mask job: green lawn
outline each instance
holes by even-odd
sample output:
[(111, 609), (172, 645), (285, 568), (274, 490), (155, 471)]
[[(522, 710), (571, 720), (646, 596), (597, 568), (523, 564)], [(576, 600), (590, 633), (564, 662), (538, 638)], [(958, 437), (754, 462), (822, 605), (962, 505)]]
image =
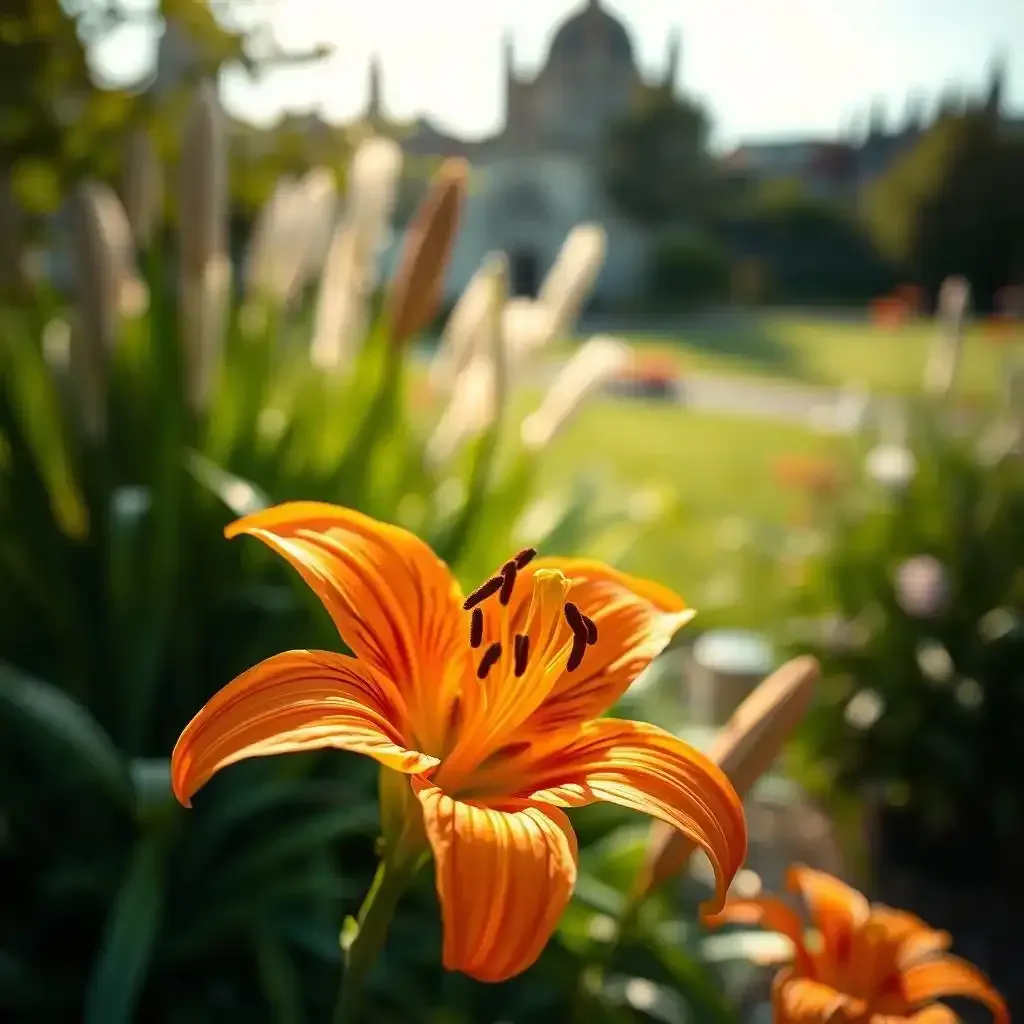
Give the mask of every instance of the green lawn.
[[(640, 351), (666, 353), (678, 359), (683, 372), (719, 373), (792, 380), (832, 386), (863, 385), (878, 392), (907, 393), (920, 388), (929, 345), (936, 329), (932, 322), (919, 321), (894, 330), (879, 329), (866, 322), (847, 322), (831, 318), (755, 312), (733, 316), (716, 324), (697, 317), (673, 331), (651, 335), (623, 333)], [(965, 346), (960, 385), (963, 395), (991, 395), (1002, 376), (1002, 348), (991, 340), (982, 326), (971, 327)], [(1017, 345), (1024, 344), (1024, 332), (1020, 330)]]
[[(622, 567), (671, 585), (696, 607), (710, 610), (722, 585), (743, 563), (743, 556), (729, 549), (728, 534), (736, 535), (736, 519), (783, 527), (794, 505), (794, 495), (782, 489), (775, 478), (773, 464), (779, 455), (790, 453), (827, 454), (838, 441), (818, 435), (799, 425), (690, 412), (681, 408), (649, 402), (603, 399), (590, 403), (551, 446), (543, 460), (545, 484), (556, 489), (586, 470), (600, 473), (607, 486), (619, 486), (631, 491), (652, 488), (662, 492), (668, 501), (666, 513), (657, 525), (646, 529), (622, 561)], [(737, 607), (713, 614), (716, 621), (751, 625), (760, 612), (757, 594), (743, 594)]]

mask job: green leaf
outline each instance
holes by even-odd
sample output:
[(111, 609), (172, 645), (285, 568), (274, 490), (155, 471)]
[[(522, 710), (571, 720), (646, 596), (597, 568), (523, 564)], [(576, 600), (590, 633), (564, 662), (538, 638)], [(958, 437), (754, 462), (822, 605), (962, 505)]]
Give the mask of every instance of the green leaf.
[(162, 845), (156, 837), (144, 837), (138, 841), (119, 890), (107, 919), (99, 953), (89, 980), (85, 999), (84, 1024), (129, 1024), (134, 1020), (138, 1001), (144, 987), (149, 964), (160, 927), (164, 901), (164, 859)]
[(106, 732), (85, 708), (61, 690), (0, 662), (0, 719), (6, 719), (12, 728), (22, 731), (37, 753), (61, 774), (88, 778), (118, 804), (130, 810), (134, 801), (132, 785), (126, 763)]
[(265, 509), (270, 503), (270, 499), (252, 483), (226, 471), (197, 451), (189, 451), (186, 456), (186, 466), (196, 480), (219, 499), (235, 515), (240, 517)]
[(302, 987), (300, 977), (283, 941), (266, 928), (260, 928), (253, 936), (258, 976), (268, 1005), (277, 1024), (302, 1024), (304, 1017), (302, 1005)]

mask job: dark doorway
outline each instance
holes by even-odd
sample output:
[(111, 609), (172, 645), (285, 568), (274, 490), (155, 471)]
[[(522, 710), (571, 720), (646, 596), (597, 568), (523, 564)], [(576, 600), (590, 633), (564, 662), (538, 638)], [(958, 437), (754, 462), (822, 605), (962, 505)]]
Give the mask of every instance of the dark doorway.
[(536, 296), (539, 286), (539, 264), (536, 252), (531, 249), (521, 249), (513, 252), (511, 260), (511, 292), (513, 296), (532, 298)]

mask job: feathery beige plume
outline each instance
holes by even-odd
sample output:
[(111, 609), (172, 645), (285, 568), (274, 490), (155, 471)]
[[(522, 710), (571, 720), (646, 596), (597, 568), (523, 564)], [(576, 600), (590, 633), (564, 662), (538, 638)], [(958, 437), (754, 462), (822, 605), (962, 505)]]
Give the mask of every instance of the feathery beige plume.
[(325, 370), (339, 370), (351, 365), (367, 330), (369, 301), (378, 282), (378, 258), (389, 228), (402, 167), (402, 150), (393, 140), (372, 137), (360, 144), (353, 156), (348, 177), (348, 196), (344, 215), (333, 231), (320, 280), (311, 353), (311, 362)]
[(70, 345), (68, 366), (72, 391), (78, 404), (84, 431), (90, 438), (102, 438), (106, 431), (107, 382), (111, 355), (123, 316), (137, 316), (146, 306), (146, 291), (136, 272), (130, 228), (124, 209), (113, 190), (104, 184), (88, 182), (78, 186), (71, 199), (70, 211), (75, 299), (74, 324)]
[(226, 136), (222, 113), (214, 86), (205, 81), (194, 97), (185, 128), (181, 153), (179, 254), (180, 258), (179, 292), (181, 341), (185, 358), (187, 395), (194, 410), (202, 408), (209, 399), (213, 375), (223, 338), (230, 291), (231, 269), (227, 246), (228, 195)]
[(163, 199), (163, 171), (151, 137), (145, 126), (138, 126), (131, 131), (126, 140), (123, 181), (122, 187), (125, 211), (137, 246), (141, 249), (147, 248), (152, 240), (153, 233), (160, 219)]
[(337, 203), (337, 189), (333, 174), (327, 168), (313, 168), (297, 181), (289, 178), (281, 179), (261, 212), (253, 232), (246, 261), (248, 294), (252, 297), (260, 296), (285, 307), (298, 296), (316, 271), (322, 267), (330, 241)]
[(497, 420), (506, 401), (508, 375), (502, 317), (507, 291), (507, 262), (503, 254), (491, 254), (485, 262), (485, 280), (488, 288), (487, 307), (483, 330), (484, 337), (481, 346), (457, 376), (450, 400), (427, 446), (428, 457), (437, 466), (452, 458), (467, 441), (483, 432)]
[(598, 335), (585, 342), (559, 372), (537, 409), (523, 420), (521, 431), (522, 442), (529, 450), (538, 450), (549, 444), (593, 392), (622, 372), (630, 363), (633, 351), (625, 341), (609, 336)]

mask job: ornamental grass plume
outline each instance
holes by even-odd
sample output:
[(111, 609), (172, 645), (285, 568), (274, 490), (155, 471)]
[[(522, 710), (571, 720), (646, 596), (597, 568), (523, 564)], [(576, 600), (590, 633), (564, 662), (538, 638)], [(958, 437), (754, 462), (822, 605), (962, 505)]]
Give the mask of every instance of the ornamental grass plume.
[(361, 142), (353, 155), (347, 180), (347, 200), (344, 214), (333, 230), (321, 275), (315, 313), (311, 358), (314, 365), (326, 370), (339, 370), (350, 366), (367, 331), (369, 300), (378, 282), (378, 259), (393, 213), (402, 166), (402, 151), (393, 140), (375, 137)]
[(566, 332), (577, 319), (604, 263), (607, 245), (606, 233), (600, 225), (587, 223), (575, 226), (567, 236), (555, 262), (542, 284), (538, 296), (538, 302), (552, 311), (556, 333)]
[(514, 555), (468, 596), (442, 561), (415, 535), (348, 509), (315, 502), (292, 502), (245, 517), (226, 528), (228, 538), (246, 535), (259, 539), (294, 567), (322, 602), (354, 657), (307, 649), (278, 654), (252, 667), (216, 694), (185, 728), (172, 753), (172, 790), (185, 807), (217, 771), (246, 758), (332, 748), (363, 754), (382, 764), (382, 862), (374, 887), (344, 939), (348, 967), (336, 1020), (345, 1020), (383, 938), (400, 891), (432, 851), (442, 916), (444, 966), (484, 981), (500, 982), (525, 970), (538, 958), (573, 893), (577, 872), (577, 842), (564, 809), (603, 801), (642, 811), (675, 827), (706, 852), (715, 872), (716, 892), (704, 909), (719, 912), (746, 852), (746, 827), (740, 800), (721, 768), (686, 743), (654, 725), (600, 717), (619, 697), (693, 615), (677, 595), (655, 583), (627, 576), (593, 560), (537, 558), (530, 548)]
[(247, 289), (251, 297), (263, 297), (278, 305), (287, 306), (302, 292), (318, 268), (322, 266), (330, 243), (337, 202), (337, 188), (333, 173), (325, 167), (314, 167), (297, 180), (285, 178), (280, 181), (261, 212), (253, 232), (247, 257)]
[(136, 245), (141, 250), (147, 249), (152, 241), (154, 231), (161, 217), (163, 202), (163, 171), (151, 135), (145, 126), (139, 125), (128, 134), (125, 145), (122, 191), (124, 207)]
[(70, 390), (76, 401), (85, 435), (95, 440), (105, 436), (107, 423), (107, 384), (110, 360), (123, 315), (139, 315), (146, 305), (145, 288), (137, 277), (130, 229), (124, 209), (113, 190), (103, 183), (87, 182), (78, 186), (70, 201), (72, 265), (75, 297), (74, 318), (69, 351)]
[[(710, 759), (722, 769), (741, 797), (746, 796), (777, 759), (783, 747), (808, 712), (820, 674), (819, 665), (813, 657), (805, 656), (789, 661), (761, 683), (742, 703), (719, 733), (709, 754)], [(644, 867), (637, 881), (636, 892), (642, 898), (682, 870), (694, 849), (694, 845), (683, 835), (656, 822), (652, 825), (650, 841)]]
[(912, 1021), (918, 1024), (951, 1024), (959, 1018), (937, 1000), (950, 997), (972, 998), (987, 1006), (997, 1024), (1010, 1024), (1005, 1002), (979, 970), (966, 961), (950, 954), (951, 936), (934, 929), (912, 914), (868, 902), (862, 894), (830, 875), (798, 865), (789, 868), (786, 887), (800, 895), (816, 933), (815, 943), (805, 940), (803, 923), (797, 913), (776, 896), (730, 900), (722, 913), (709, 922), (760, 926), (785, 936), (793, 945), (792, 963), (777, 975), (773, 988), (774, 1020), (780, 1024), (895, 1024)]
[(615, 379), (630, 365), (632, 350), (626, 342), (610, 336), (598, 335), (586, 341), (560, 371), (537, 409), (525, 418), (521, 426), (521, 437), (524, 445), (531, 450), (539, 450), (548, 445), (581, 407), (587, 398), (609, 381)]
[(465, 159), (451, 158), (443, 162), (433, 178), (427, 193), (406, 231), (397, 266), (388, 294), (387, 309), (392, 340), (396, 344), (402, 344), (428, 326), (436, 315), (442, 296), (443, 284), (456, 239), (461, 212), (468, 186), (469, 166)]
[(450, 399), (427, 445), (427, 457), (436, 465), (442, 465), (453, 457), (462, 445), (497, 422), (507, 399), (508, 381), (507, 345), (504, 333), (503, 312), (507, 299), (508, 267), (504, 254), (492, 253), (485, 259), (480, 277), (480, 287), (484, 308), (479, 349), (457, 376)]
[(194, 410), (203, 408), (208, 400), (225, 327), (230, 287), (231, 269), (227, 246), (228, 194), (227, 165), (227, 145), (223, 116), (213, 83), (204, 82), (195, 96), (187, 119), (182, 146), (180, 174), (179, 287), (181, 344), (185, 357), (187, 395)]
[(952, 391), (958, 373), (971, 297), (970, 284), (964, 277), (952, 276), (944, 280), (939, 291), (937, 314), (937, 330), (930, 349), (926, 368), (924, 385), (926, 393), (938, 397), (944, 397)]

